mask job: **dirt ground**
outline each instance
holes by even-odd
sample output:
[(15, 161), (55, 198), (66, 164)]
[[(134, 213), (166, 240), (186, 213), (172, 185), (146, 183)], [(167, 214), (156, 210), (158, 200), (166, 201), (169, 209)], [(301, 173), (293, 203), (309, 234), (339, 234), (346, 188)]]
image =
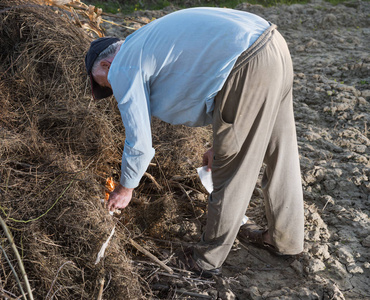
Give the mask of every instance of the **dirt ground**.
[[(301, 256), (289, 259), (276, 257), (263, 250), (236, 241), (223, 269), (224, 278), (205, 282), (188, 281), (180, 283), (157, 277), (157, 285), (167, 289), (176, 286), (178, 297), (200, 298), (243, 299), (370, 299), (370, 231), (369, 218), (370, 184), (370, 142), (368, 129), (370, 118), (370, 2), (354, 1), (343, 5), (333, 6), (321, 1), (313, 1), (304, 5), (279, 6), (268, 8), (245, 3), (235, 8), (255, 13), (276, 24), (288, 43), (293, 58), (295, 71), (294, 90), (294, 103), (305, 200), (305, 251)], [(261, 224), (265, 224), (263, 200), (258, 183), (247, 215)], [(160, 17), (176, 8), (170, 7), (162, 11), (135, 12), (135, 17), (145, 21)], [(195, 242), (200, 233), (200, 225), (195, 221), (189, 224), (187, 237), (189, 242)], [(106, 25), (107, 34), (124, 38), (130, 31), (116, 26)], [(195, 293), (192, 297), (187, 293), (180, 294), (184, 290), (191, 290)]]

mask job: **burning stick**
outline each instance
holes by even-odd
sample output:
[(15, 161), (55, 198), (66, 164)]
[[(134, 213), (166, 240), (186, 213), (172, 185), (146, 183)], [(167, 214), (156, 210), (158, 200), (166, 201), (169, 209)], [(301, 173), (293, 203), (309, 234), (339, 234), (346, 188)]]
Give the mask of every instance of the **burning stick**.
[[(116, 185), (112, 177), (108, 177), (110, 178), (107, 178), (105, 188), (106, 186), (107, 191), (105, 193), (105, 197), (104, 201), (102, 198), (102, 203), (104, 203), (104, 207), (108, 206), (107, 205), (108, 200), (111, 192), (115, 189)], [(117, 209), (114, 211), (109, 211), (109, 214), (112, 215), (115, 213), (120, 215), (121, 211)]]
[(105, 186), (108, 191), (105, 192), (105, 201), (108, 201), (110, 193), (111, 192), (115, 189), (116, 183), (115, 185), (114, 181), (112, 177), (110, 177), (106, 179), (106, 184)]

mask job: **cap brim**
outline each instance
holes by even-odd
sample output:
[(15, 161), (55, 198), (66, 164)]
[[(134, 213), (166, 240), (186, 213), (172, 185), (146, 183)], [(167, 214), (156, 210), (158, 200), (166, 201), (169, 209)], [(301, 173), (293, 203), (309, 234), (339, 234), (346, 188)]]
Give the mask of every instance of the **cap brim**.
[(91, 84), (92, 94), (95, 100), (98, 100), (109, 97), (109, 96), (113, 95), (113, 92), (111, 88), (107, 87), (103, 87), (96, 83), (93, 78), (92, 74), (90, 74), (90, 78)]

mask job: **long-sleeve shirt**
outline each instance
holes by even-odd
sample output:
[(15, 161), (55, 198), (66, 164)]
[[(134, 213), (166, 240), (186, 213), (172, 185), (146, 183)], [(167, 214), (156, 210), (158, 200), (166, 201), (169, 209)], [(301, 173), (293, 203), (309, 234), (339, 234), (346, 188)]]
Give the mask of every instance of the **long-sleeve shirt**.
[(127, 188), (133, 188), (138, 186), (140, 180), (154, 155), (151, 132), (151, 115), (171, 124), (182, 124), (190, 126), (203, 126), (211, 123), (215, 96), (222, 87), (231, 71), (239, 55), (253, 44), (257, 39), (270, 25), (267, 21), (253, 14), (237, 10), (214, 8), (192, 8), (178, 11), (151, 22), (127, 37), (113, 61), (109, 70), (108, 79), (110, 83), (120, 111), (125, 130), (126, 136), (122, 162), (120, 183)]

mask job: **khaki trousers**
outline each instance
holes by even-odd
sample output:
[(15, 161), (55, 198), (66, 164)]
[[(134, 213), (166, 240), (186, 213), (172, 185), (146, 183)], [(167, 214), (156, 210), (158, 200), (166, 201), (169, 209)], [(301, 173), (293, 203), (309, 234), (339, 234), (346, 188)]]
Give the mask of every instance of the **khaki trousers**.
[(269, 232), (277, 249), (283, 254), (296, 254), (302, 252), (304, 235), (304, 217), (302, 187), (292, 99), (293, 67), (289, 51), (285, 41), (273, 24), (254, 44), (239, 57), (223, 88), (215, 98), (215, 108), (213, 116), (213, 139), (214, 158), (212, 169), (214, 189), (209, 198), (207, 221), (201, 241), (195, 248), (194, 257), (201, 268), (209, 270), (220, 267), (225, 260), (233, 244), (250, 201), (262, 164), (266, 164), (262, 182)]

